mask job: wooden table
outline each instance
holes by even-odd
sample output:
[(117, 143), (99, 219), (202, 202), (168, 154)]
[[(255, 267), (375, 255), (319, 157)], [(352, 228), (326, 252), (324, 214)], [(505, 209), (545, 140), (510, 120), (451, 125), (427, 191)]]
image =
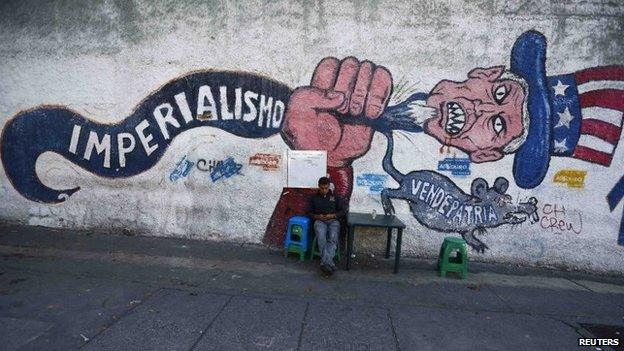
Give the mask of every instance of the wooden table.
[(356, 226), (367, 227), (376, 227), (387, 228), (386, 258), (390, 258), (390, 249), (392, 233), (392, 229), (397, 228), (397, 238), (395, 252), (394, 274), (398, 272), (401, 248), (402, 236), (402, 232), (406, 225), (394, 215), (377, 215), (375, 219), (373, 219), (371, 213), (365, 213), (349, 212), (347, 216), (348, 235), (347, 242), (347, 258), (346, 269), (349, 270), (353, 248), (354, 230)]

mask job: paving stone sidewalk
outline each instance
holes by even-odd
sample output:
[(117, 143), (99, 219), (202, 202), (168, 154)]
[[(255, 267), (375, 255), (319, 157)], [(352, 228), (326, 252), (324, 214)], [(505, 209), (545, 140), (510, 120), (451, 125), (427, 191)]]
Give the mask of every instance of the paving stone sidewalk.
[(590, 332), (587, 324), (612, 326), (614, 332), (624, 333), (624, 278), (477, 263), (471, 262), (467, 280), (461, 280), (454, 276), (438, 278), (434, 261), (403, 258), (400, 274), (392, 274), (393, 259), (357, 257), (351, 271), (340, 270), (330, 279), (319, 274), (318, 262), (300, 262), (294, 257), (284, 258), (280, 251), (257, 245), (105, 234), (2, 224), (0, 233), (0, 350), (596, 350), (610, 347), (578, 347), (578, 338), (599, 337)]

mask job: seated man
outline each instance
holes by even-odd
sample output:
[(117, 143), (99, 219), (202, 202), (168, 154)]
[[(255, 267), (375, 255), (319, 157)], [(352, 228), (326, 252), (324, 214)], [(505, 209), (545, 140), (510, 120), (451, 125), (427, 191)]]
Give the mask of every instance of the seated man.
[(321, 177), (318, 182), (319, 190), (310, 200), (308, 214), (314, 222), (314, 231), (317, 236), (319, 249), (322, 255), (321, 262), (321, 270), (326, 273), (331, 275), (337, 269), (333, 260), (337, 247), (340, 225), (339, 218), (345, 215), (345, 211), (342, 199), (338, 196), (333, 194), (329, 187), (330, 183), (329, 178), (325, 177)]

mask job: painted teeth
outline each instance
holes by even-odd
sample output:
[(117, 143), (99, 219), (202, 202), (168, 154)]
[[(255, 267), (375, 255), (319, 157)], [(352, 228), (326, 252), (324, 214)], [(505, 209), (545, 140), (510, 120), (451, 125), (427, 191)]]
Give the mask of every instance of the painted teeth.
[(466, 119), (465, 114), (460, 105), (454, 102), (448, 102), (446, 105), (448, 118), (447, 123), (445, 128), (446, 132), (450, 135), (455, 135), (459, 134), (465, 125)]

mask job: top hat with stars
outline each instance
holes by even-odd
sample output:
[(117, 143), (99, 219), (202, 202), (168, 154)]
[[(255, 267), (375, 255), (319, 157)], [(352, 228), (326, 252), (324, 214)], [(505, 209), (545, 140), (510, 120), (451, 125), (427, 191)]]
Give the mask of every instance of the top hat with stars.
[(527, 139), (517, 151), (514, 159), (513, 174), (518, 187), (527, 189), (536, 187), (541, 183), (547, 172), (551, 156), (571, 157), (605, 166), (609, 166), (621, 134), (624, 105), (624, 66), (613, 66), (597, 67), (562, 75), (548, 77), (545, 70), (546, 52), (546, 38), (538, 31), (528, 31), (519, 36), (512, 48), (510, 70), (524, 79), (528, 85), (528, 101), (529, 127)]

